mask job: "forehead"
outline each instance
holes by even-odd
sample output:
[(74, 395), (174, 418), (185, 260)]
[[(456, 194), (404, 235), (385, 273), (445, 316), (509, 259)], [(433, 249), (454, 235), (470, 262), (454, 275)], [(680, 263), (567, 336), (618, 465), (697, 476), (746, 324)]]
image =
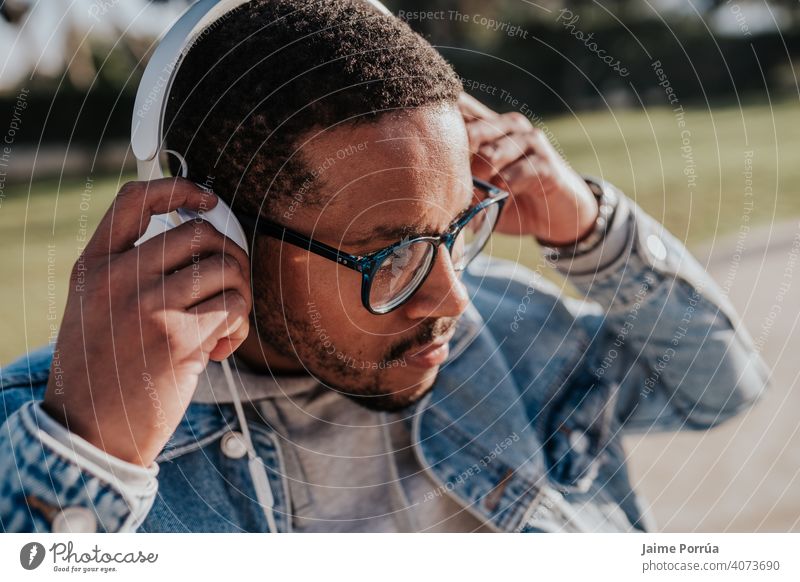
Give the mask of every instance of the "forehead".
[(315, 187), (324, 191), (315, 193), (319, 201), (315, 208), (304, 208), (296, 214), (313, 229), (315, 238), (327, 238), (338, 244), (356, 242), (373, 234), (377, 243), (382, 232), (390, 233), (405, 225), (415, 231), (441, 229), (469, 204), (472, 196), (467, 135), (460, 113), (454, 106), (442, 106), (383, 116), (376, 121), (317, 133), (301, 145), (302, 156), (316, 177)]

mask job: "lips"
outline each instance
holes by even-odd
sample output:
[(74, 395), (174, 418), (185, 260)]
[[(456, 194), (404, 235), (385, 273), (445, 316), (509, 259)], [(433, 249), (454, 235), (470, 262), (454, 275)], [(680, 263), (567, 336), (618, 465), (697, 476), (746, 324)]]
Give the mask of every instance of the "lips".
[(426, 368), (437, 366), (444, 362), (449, 353), (449, 342), (452, 338), (454, 334), (454, 330), (445, 336), (436, 339), (423, 345), (412, 348), (405, 353), (405, 359), (409, 365)]

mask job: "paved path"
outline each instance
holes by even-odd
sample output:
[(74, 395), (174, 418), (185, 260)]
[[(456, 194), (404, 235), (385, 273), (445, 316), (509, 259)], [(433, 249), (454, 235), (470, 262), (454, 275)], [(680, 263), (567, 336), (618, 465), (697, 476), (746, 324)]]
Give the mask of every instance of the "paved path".
[(664, 531), (800, 531), (800, 369), (800, 222), (794, 222), (717, 242), (714, 248), (696, 251), (695, 255), (729, 295), (772, 371), (772, 386), (765, 398), (749, 412), (711, 431), (703, 433), (677, 433), (630, 438), (626, 441), (630, 458), (634, 487), (645, 495), (660, 529)]

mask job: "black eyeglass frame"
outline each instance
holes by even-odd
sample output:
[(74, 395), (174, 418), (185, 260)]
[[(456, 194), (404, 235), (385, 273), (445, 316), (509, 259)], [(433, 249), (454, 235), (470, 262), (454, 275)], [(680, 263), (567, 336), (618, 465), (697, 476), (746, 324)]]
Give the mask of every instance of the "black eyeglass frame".
[[(333, 261), (362, 274), (361, 298), (363, 306), (373, 314), (380, 315), (391, 312), (410, 300), (428, 277), (435, 262), (439, 245), (444, 244), (452, 256), (453, 245), (460, 232), (476, 214), (494, 204), (498, 204), (498, 212), (495, 222), (492, 226), (492, 233), (496, 226), (504, 205), (510, 194), (506, 191), (473, 176), (472, 181), (474, 186), (486, 192), (488, 196), (484, 200), (464, 211), (448, 228), (445, 232), (437, 236), (421, 236), (397, 242), (389, 246), (362, 256), (353, 255), (313, 239), (282, 225), (259, 217), (245, 216), (237, 217), (241, 223), (251, 231), (278, 239)], [(400, 302), (385, 311), (378, 311), (372, 308), (369, 299), (374, 276), (385, 259), (399, 249), (419, 242), (427, 242), (433, 246), (433, 253), (426, 272), (412, 292)], [(467, 264), (457, 271), (464, 270), (481, 251), (490, 237), (489, 236)]]

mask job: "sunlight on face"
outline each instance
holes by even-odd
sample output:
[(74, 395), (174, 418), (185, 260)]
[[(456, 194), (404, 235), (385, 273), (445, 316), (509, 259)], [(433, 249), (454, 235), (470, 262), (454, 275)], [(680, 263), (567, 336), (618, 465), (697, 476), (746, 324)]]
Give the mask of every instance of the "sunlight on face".
[[(389, 314), (371, 314), (361, 303), (361, 273), (281, 241), (259, 238), (253, 260), (256, 324), (264, 355), (272, 369), (310, 373), (329, 386), (373, 409), (398, 409), (415, 402), (430, 388), (447, 353), (447, 342), (468, 303), (466, 292), (443, 246), (423, 284), (410, 299)], [(377, 121), (320, 133), (302, 146), (302, 155), (318, 176), (314, 186), (323, 192), (321, 205), (304, 205), (296, 196), (276, 218), (280, 223), (348, 253), (361, 256), (410, 237), (441, 234), (460, 213), (476, 202), (471, 184), (467, 138), (461, 115), (454, 106), (442, 106), (380, 117)], [(404, 278), (413, 277), (405, 268), (419, 259), (410, 247), (389, 262), (388, 284), (404, 286)]]

